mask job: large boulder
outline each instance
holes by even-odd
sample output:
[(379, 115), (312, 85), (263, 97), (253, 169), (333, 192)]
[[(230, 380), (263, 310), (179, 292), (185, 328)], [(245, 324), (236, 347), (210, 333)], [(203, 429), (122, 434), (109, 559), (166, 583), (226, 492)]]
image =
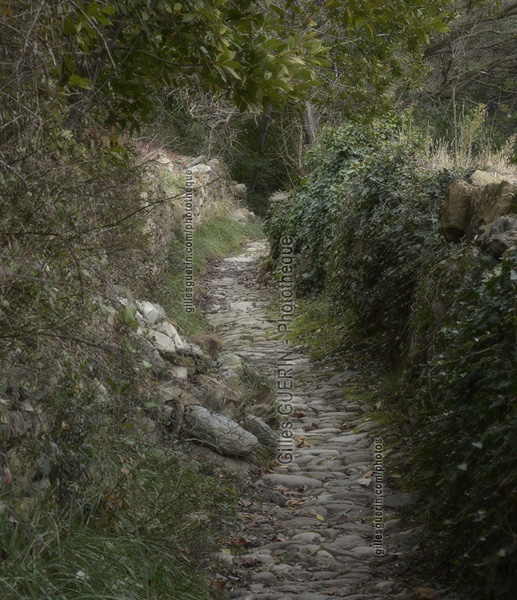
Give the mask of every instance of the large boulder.
[(440, 217), (445, 238), (449, 241), (458, 242), (465, 236), (469, 239), (474, 239), (481, 233), (485, 233), (490, 225), (503, 216), (517, 213), (517, 187), (506, 181), (501, 181), (487, 173), (477, 171), (470, 179), (479, 185), (471, 184), (458, 178), (454, 178), (445, 192), (445, 204)]
[(485, 227), (505, 215), (517, 213), (517, 187), (506, 181), (497, 184), (492, 184), (486, 187), (484, 192), (481, 197), (481, 203), (478, 211), (474, 211), (472, 222), (472, 228), (475, 234), (481, 227)]
[(259, 445), (256, 436), (242, 428), (233, 420), (213, 412), (201, 406), (189, 406), (185, 411), (182, 429), (183, 433), (193, 440), (213, 448), (220, 453), (227, 456), (246, 456), (253, 452)]
[(447, 241), (458, 242), (465, 234), (469, 226), (470, 221), (471, 209), (473, 197), (480, 194), (480, 188), (474, 186), (459, 178), (454, 178), (449, 185), (445, 192), (445, 202), (441, 217), (441, 222), (445, 237)]
[(276, 432), (259, 417), (252, 415), (247, 415), (244, 420), (244, 427), (256, 436), (260, 444), (261, 445), (268, 449), (275, 449), (277, 446), (279, 438), (279, 434)]

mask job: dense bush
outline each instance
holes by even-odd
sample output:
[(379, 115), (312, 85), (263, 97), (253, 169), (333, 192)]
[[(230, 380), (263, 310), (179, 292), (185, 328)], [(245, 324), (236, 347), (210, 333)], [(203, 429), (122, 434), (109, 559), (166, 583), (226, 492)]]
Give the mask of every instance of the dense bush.
[[(500, 264), (481, 273), (480, 268), (484, 261), (471, 253), (454, 252), (446, 263), (451, 272), (439, 271), (433, 279), (447, 278), (448, 291), (443, 300), (443, 317), (428, 324), (435, 329), (434, 353), (414, 383), (416, 387), (412, 408), (418, 416), (412, 435), (413, 458), (412, 485), (421, 493), (426, 509), (426, 519), (445, 546), (438, 544), (437, 552), (451, 564), (454, 572), (475, 588), (474, 598), (508, 598), (515, 583), (517, 510), (516, 501), (517, 484), (515, 439), (517, 434), (517, 378), (515, 367), (517, 256), (515, 252)], [(450, 282), (450, 273), (457, 275), (455, 282)], [(426, 408), (417, 414), (418, 403)], [(458, 258), (464, 262), (457, 269)], [(426, 302), (421, 295), (419, 305)]]
[[(335, 313), (343, 315), (343, 323), (334, 325), (334, 336), (344, 335), (394, 373), (399, 383), (387, 403), (394, 415), (407, 421), (410, 467), (407, 482), (420, 498), (419, 515), (430, 535), (426, 547), (442, 571), (445, 567), (473, 598), (507, 599), (515, 582), (517, 509), (515, 500), (517, 488), (515, 440), (517, 433), (517, 374), (515, 369), (517, 252), (498, 263), (472, 246), (447, 244), (440, 231), (439, 214), (445, 189), (454, 173), (436, 170), (423, 159), (419, 137), (404, 135), (391, 124), (366, 128), (347, 126), (325, 134), (312, 154), (312, 171), (292, 201), (272, 207), (267, 228), (274, 244), (284, 232), (296, 238), (300, 288), (318, 292), (323, 286)], [(468, 172), (455, 170), (454, 175), (466, 176)]]

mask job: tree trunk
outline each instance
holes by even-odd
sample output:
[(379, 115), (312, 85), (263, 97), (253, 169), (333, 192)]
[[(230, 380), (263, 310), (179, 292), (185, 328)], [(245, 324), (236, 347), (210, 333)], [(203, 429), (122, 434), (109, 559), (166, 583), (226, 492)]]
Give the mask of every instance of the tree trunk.
[[(269, 110), (263, 114), (262, 120), (259, 133), (259, 137), (257, 151), (258, 158), (259, 160), (263, 157), (264, 153), (264, 148), (269, 124), (270, 120), (270, 114)], [(254, 170), (250, 181), (248, 193), (253, 193), (256, 188), (260, 171), (260, 167), (256, 166)]]

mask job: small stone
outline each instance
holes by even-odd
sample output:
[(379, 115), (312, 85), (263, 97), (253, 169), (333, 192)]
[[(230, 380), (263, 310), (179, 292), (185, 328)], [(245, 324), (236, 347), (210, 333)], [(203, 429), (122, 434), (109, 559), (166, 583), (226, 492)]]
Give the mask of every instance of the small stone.
[(156, 304), (146, 301), (139, 301), (135, 303), (149, 325), (154, 325), (159, 322), (166, 318), (166, 314), (164, 309), (160, 305)]
[(168, 371), (173, 377), (186, 380), (188, 377), (188, 371), (186, 367), (179, 366), (175, 365), (171, 365)]
[(241, 223), (245, 223), (248, 219), (247, 220), (247, 216), (242, 209), (237, 209), (231, 213), (230, 217), (233, 221)]
[(316, 479), (297, 475), (283, 474), (267, 474), (262, 476), (262, 481), (276, 485), (284, 486), (291, 489), (295, 489), (301, 487), (318, 488), (322, 486), (322, 482)]

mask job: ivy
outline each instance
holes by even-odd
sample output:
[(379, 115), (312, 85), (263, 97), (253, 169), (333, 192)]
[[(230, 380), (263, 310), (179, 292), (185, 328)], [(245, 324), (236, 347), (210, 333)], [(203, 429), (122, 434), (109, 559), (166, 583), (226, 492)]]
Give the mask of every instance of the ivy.
[(439, 217), (445, 190), (453, 175), (468, 176), (463, 170), (436, 172), (426, 166), (418, 135), (409, 134), (403, 118), (364, 126), (349, 125), (325, 132), (308, 157), (310, 172), (292, 198), (271, 208), (266, 228), (274, 246), (285, 232), (294, 238), (298, 256), (298, 288), (312, 293), (325, 288), (325, 302), (331, 301), (335, 314), (342, 315), (346, 328), (335, 325), (334, 337), (346, 336), (341, 345), (364, 351), (398, 383), (383, 402), (389, 412), (404, 421), (406, 449), (410, 465), (405, 482), (419, 497), (418, 517), (428, 534), (424, 550), (441, 573), (447, 571), (471, 598), (496, 600), (512, 597), (517, 565), (517, 449), (515, 443), (517, 436), (517, 250), (499, 262), (466, 244), (447, 244), (440, 230)]

